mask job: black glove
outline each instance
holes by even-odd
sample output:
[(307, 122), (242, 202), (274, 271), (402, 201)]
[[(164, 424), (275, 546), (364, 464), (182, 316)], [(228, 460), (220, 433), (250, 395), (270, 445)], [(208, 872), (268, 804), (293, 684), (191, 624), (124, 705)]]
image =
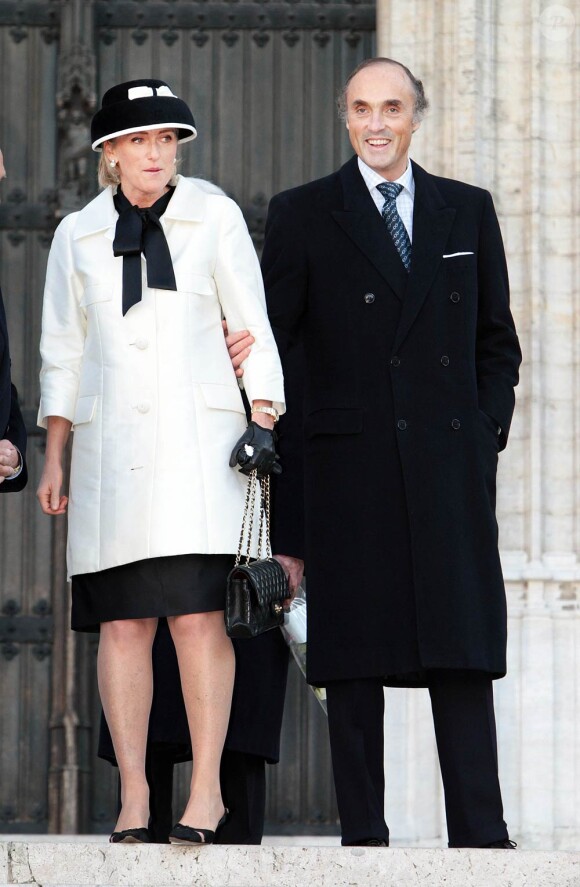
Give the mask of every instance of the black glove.
[(258, 477), (263, 477), (269, 474), (280, 474), (282, 469), (279, 463), (279, 457), (276, 453), (275, 448), (276, 437), (274, 432), (259, 425), (252, 420), (243, 435), (237, 442), (232, 451), (229, 462), (230, 467), (239, 466), (241, 472), (246, 475), (257, 469)]

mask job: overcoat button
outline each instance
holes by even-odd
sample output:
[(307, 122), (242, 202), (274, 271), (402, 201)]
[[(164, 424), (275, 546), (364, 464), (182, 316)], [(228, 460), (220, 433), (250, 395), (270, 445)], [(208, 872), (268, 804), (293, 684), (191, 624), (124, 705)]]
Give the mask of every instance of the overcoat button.
[(451, 427), (455, 430), (459, 430), (461, 426), (461, 424), (459, 420), (454, 418), (451, 422)]
[(404, 430), (407, 428), (407, 424), (405, 420), (401, 419), (397, 421), (397, 426), (399, 430)]
[(150, 404), (148, 402), (145, 401), (141, 402), (137, 405), (138, 412), (144, 414), (148, 412), (150, 408)]
[(450, 361), (448, 356), (447, 355), (443, 355), (440, 360), (441, 364), (446, 367), (447, 366), (449, 365)]
[(450, 299), (453, 303), (457, 303), (459, 302), (461, 297), (459, 293), (454, 291), (450, 295)]
[(395, 367), (399, 367), (401, 362), (398, 356), (393, 356), (390, 361), (390, 364)]
[(147, 339), (143, 338), (138, 338), (135, 343), (136, 347), (140, 350), (146, 350), (148, 347), (149, 343)]
[(364, 295), (364, 300), (366, 304), (370, 304), (374, 303), (375, 299), (375, 295), (374, 294), (369, 292)]

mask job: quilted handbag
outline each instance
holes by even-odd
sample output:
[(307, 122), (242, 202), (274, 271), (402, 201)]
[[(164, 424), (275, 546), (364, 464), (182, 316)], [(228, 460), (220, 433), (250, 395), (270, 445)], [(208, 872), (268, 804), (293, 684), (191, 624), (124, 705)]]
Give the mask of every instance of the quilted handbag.
[[(270, 475), (260, 479), (260, 495), (258, 559), (251, 560), (250, 552), (253, 531), (256, 494), (258, 485), (257, 472), (253, 471), (249, 477), (239, 545), (235, 565), (227, 578), (226, 601), (224, 615), (227, 635), (233, 638), (251, 638), (283, 624), (284, 614), (283, 603), (290, 595), (288, 581), (282, 565), (272, 557), (270, 538)], [(246, 554), (242, 555), (245, 540)], [(265, 557), (260, 556), (265, 547)]]

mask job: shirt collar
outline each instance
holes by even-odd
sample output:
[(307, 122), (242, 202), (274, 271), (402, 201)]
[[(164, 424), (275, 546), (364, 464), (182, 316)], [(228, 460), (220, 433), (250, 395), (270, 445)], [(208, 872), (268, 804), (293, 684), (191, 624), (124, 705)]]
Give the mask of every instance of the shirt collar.
[[(379, 184), (388, 181), (371, 168), (358, 156), (358, 162), (359, 170), (370, 192)], [(412, 200), (414, 199), (415, 185), (411, 161), (408, 161), (407, 167), (402, 175), (394, 181), (402, 185), (404, 190), (406, 190)]]

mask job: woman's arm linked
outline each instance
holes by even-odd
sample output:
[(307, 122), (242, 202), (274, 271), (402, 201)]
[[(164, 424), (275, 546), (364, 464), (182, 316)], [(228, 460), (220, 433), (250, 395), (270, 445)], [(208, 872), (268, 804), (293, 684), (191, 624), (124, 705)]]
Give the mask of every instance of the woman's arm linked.
[(47, 432), (45, 462), (43, 471), (37, 491), (37, 497), (43, 512), (53, 516), (65, 513), (69, 497), (60, 494), (63, 483), (63, 458), (65, 449), (71, 429), (71, 422), (60, 416), (47, 416)]

